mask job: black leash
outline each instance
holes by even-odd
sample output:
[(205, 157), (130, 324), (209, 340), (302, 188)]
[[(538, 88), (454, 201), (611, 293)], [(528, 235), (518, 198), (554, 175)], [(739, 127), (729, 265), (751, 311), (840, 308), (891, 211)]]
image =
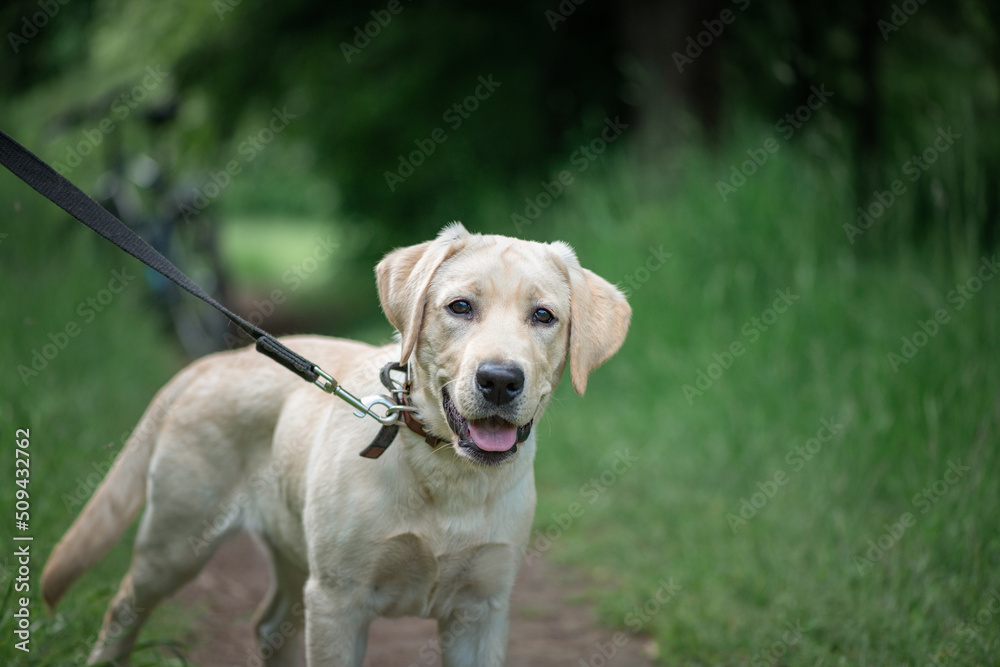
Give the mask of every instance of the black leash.
[[(267, 332), (232, 312), (213, 298), (122, 222), (47, 164), (4, 132), (0, 131), (0, 163), (27, 184), (82, 223), (129, 254), (169, 279), (187, 291), (220, 311), (255, 340), (256, 350), (281, 364), (303, 379), (344, 400), (357, 409), (358, 416), (370, 415), (384, 425), (396, 424), (398, 410), (389, 409), (384, 418), (371, 410), (373, 402), (366, 403), (343, 389), (336, 380), (315, 364), (283, 345)], [(374, 401), (389, 408), (384, 401)]]

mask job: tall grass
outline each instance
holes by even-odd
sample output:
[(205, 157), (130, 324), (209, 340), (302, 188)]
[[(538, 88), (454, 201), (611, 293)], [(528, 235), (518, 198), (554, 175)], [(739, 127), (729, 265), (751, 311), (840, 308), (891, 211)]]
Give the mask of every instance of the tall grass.
[[(97, 486), (153, 393), (180, 366), (181, 358), (145, 301), (146, 291), (139, 265), (7, 175), (0, 182), (0, 201), (5, 207), (0, 244), (0, 273), (3, 279), (3, 305), (0, 309), (0, 421), (2, 425), (3, 515), (0, 533), (0, 664), (55, 665), (83, 664), (95, 638), (106, 606), (128, 566), (132, 532), (66, 596), (55, 615), (47, 614), (41, 602), (40, 575), (49, 553)], [(14, 429), (30, 429), (29, 530), (14, 529)], [(20, 597), (28, 597), (32, 637), (29, 654), (14, 648)], [(180, 626), (164, 615), (143, 638), (155, 644), (178, 633)], [(137, 654), (136, 664), (173, 664), (172, 660), (148, 646)], [(15, 548), (30, 544), (30, 576), (22, 582)], [(31, 542), (13, 542), (12, 533), (34, 537)], [(27, 582), (29, 590), (14, 589)]]
[[(678, 157), (676, 167), (656, 177), (622, 164), (567, 192), (563, 203), (531, 225), (539, 237), (571, 239), (585, 265), (628, 288), (635, 316), (624, 349), (594, 376), (583, 400), (564, 386), (542, 432), (537, 474), (541, 498), (533, 546), (558, 559), (590, 570), (603, 621), (652, 635), (664, 664), (927, 664), (984, 665), (1000, 660), (1000, 357), (1000, 287), (993, 252), (939, 253), (934, 248), (947, 239), (931, 238), (926, 247), (900, 246), (887, 253), (864, 252), (865, 235), (850, 244), (842, 226), (855, 220), (848, 176), (803, 150), (784, 148), (723, 203), (715, 185), (740, 153), (741, 142), (715, 160), (696, 150)], [(667, 603), (651, 603), (663, 579), (683, 588)], [(651, 246), (673, 255), (658, 271), (645, 270)], [(626, 470), (614, 465), (616, 453), (628, 450), (637, 462)], [(576, 502), (584, 513), (567, 525), (567, 511)], [(635, 615), (636, 606), (646, 604), (657, 612)]]

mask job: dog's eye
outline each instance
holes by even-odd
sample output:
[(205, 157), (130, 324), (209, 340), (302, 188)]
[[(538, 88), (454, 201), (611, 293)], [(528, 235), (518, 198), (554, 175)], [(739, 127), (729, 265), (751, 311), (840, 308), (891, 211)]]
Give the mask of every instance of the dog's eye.
[(550, 324), (556, 320), (555, 316), (548, 310), (544, 308), (540, 308), (533, 312), (533, 321), (543, 324)]
[(472, 307), (468, 300), (458, 299), (448, 304), (448, 309), (453, 313), (457, 315), (466, 315), (471, 313)]

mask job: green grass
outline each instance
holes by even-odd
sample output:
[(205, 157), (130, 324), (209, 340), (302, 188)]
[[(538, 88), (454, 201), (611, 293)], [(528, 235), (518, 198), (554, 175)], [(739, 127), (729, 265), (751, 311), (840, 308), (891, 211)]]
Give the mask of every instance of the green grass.
[[(541, 492), (535, 535), (556, 534), (547, 554), (590, 571), (603, 622), (636, 630), (630, 611), (653, 597), (662, 578), (683, 588), (640, 626), (657, 641), (663, 664), (926, 664), (930, 653), (946, 664), (975, 665), (1000, 661), (1000, 614), (982, 611), (1000, 590), (1000, 454), (1000, 351), (1000, 278), (994, 278), (963, 303), (948, 293), (975, 275), (986, 252), (956, 250), (948, 263), (934, 249), (876, 252), (860, 247), (877, 234), (848, 243), (841, 225), (854, 219), (845, 181), (820, 161), (785, 148), (724, 203), (714, 184), (728, 169), (728, 160), (710, 161), (696, 153), (683, 155), (683, 168), (646, 187), (628, 166), (615, 168), (566, 195), (566, 201), (531, 225), (537, 237), (571, 239), (583, 263), (612, 280), (632, 275), (633, 325), (623, 350), (592, 377), (586, 398), (577, 398), (565, 384), (543, 427), (536, 475)], [(896, 373), (888, 359), (942, 308), (949, 318)], [(856, 560), (908, 511), (915, 522), (869, 563)], [(754, 325), (785, 288), (799, 298), (764, 331)], [(728, 365), (700, 395), (683, 391), (717, 360)], [(639, 270), (653, 245), (674, 256), (651, 275)], [(628, 449), (638, 461), (620, 475), (613, 472), (614, 454)], [(561, 515), (576, 501), (585, 511), (568, 529), (558, 529)], [(603, 473), (615, 483), (598, 496), (584, 484)], [(788, 622), (802, 624), (801, 638), (780, 646)], [(743, 355), (730, 359), (724, 355), (735, 341), (743, 343)], [(836, 435), (820, 429), (825, 418), (843, 426)], [(760, 505), (738, 519), (743, 498)], [(970, 468), (960, 476), (947, 472), (952, 461)]]
[[(587, 267), (628, 288), (635, 318), (623, 351), (594, 374), (582, 399), (565, 382), (540, 429), (537, 473), (540, 501), (532, 545), (554, 560), (587, 570), (603, 623), (653, 636), (663, 664), (921, 665), (953, 645), (954, 655), (936, 658), (945, 665), (979, 665), (1000, 661), (1000, 614), (984, 611), (1000, 585), (1000, 350), (1000, 291), (994, 278), (960, 308), (947, 294), (975, 274), (984, 253), (966, 246), (960, 233), (917, 248), (885, 242), (893, 217), (849, 244), (842, 225), (854, 220), (847, 175), (813, 155), (786, 146), (724, 203), (714, 185), (751, 139), (715, 160), (692, 150), (664, 173), (612, 160), (581, 175), (521, 236), (570, 241)], [(5, 214), (0, 256), (5, 288), (0, 345), (4, 460), (11, 462), (10, 428), (32, 428), (33, 585), (49, 551), (78, 511), (62, 500), (119, 446), (151, 395), (180, 364), (177, 354), (148, 315), (139, 286), (128, 288), (76, 336), (39, 376), (23, 384), (15, 369), (77, 315), (77, 304), (105, 288), (113, 269), (136, 266), (74, 223), (64, 222), (33, 194), (4, 180), (1, 201), (19, 203)], [(68, 664), (80, 657), (128, 560), (128, 538), (71, 591), (56, 618), (46, 618), (34, 593), (35, 649), (27, 665)], [(469, 227), (514, 234), (509, 214), (524, 211), (523, 198), (539, 191), (536, 185), (484, 206), (481, 221), (466, 219)], [(887, 358), (942, 308), (950, 318), (896, 373)], [(873, 564), (856, 560), (908, 511), (915, 519)], [(161, 610), (145, 641), (184, 637), (187, 627)], [(683, 392), (701, 372), (717, 376), (700, 396)], [(659, 247), (672, 256), (648, 275), (640, 268)], [(777, 289), (799, 298), (771, 321)], [(654, 602), (662, 580), (681, 587), (667, 602)], [(11, 636), (10, 601), (0, 607), (0, 634)], [(744, 498), (761, 506), (733, 531)], [(162, 652), (146, 650), (142, 661), (172, 664)], [(927, 508), (915, 496), (928, 486), (937, 502)], [(0, 645), (0, 663), (17, 656), (5, 639)], [(957, 480), (948, 473), (950, 461), (969, 467)], [(0, 542), (9, 545), (10, 521), (0, 522)], [(584, 510), (569, 523), (564, 515), (575, 502)], [(744, 352), (730, 361), (724, 355), (736, 341)], [(824, 419), (842, 426), (835, 435), (821, 430)], [(616, 462), (625, 451), (636, 461), (626, 469)], [(810, 446), (815, 453), (807, 460), (795, 448)], [(729, 367), (716, 374), (716, 354)]]
[[(58, 211), (12, 177), (6, 175), (0, 183), (0, 199), (5, 209), (0, 234), (0, 261), (4, 290), (0, 321), (4, 335), (0, 337), (0, 422), (3, 426), (3, 520), (0, 525), (0, 656), (0, 664), (39, 665), (83, 664), (100, 624), (104, 609), (128, 566), (133, 531), (91, 572), (74, 587), (53, 616), (44, 611), (38, 587), (42, 568), (55, 543), (72, 522), (154, 393), (182, 363), (179, 352), (172, 346), (146, 301), (146, 291), (137, 263)], [(29, 530), (19, 534), (32, 536), (29, 591), (16, 591), (19, 564), (13, 554), (19, 543), (14, 543), (14, 429), (30, 429)], [(180, 664), (153, 646), (182, 635), (184, 626), (168, 612), (159, 614), (141, 640), (147, 647), (140, 651), (134, 664)], [(16, 599), (28, 596), (32, 633), (31, 652), (26, 654), (14, 648)], [(124, 271), (126, 284), (119, 294), (104, 293), (115, 271)]]

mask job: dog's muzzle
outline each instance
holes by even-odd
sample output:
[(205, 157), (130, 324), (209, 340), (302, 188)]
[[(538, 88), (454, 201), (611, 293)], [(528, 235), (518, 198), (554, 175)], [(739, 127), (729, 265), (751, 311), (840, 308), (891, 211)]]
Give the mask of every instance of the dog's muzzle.
[(471, 453), (474, 460), (489, 465), (496, 465), (507, 460), (516, 453), (518, 444), (523, 443), (530, 434), (533, 420), (524, 425), (518, 426), (496, 416), (469, 421), (461, 415), (446, 390), (442, 390), (443, 398), (443, 408), (450, 428), (459, 438), (459, 446)]

